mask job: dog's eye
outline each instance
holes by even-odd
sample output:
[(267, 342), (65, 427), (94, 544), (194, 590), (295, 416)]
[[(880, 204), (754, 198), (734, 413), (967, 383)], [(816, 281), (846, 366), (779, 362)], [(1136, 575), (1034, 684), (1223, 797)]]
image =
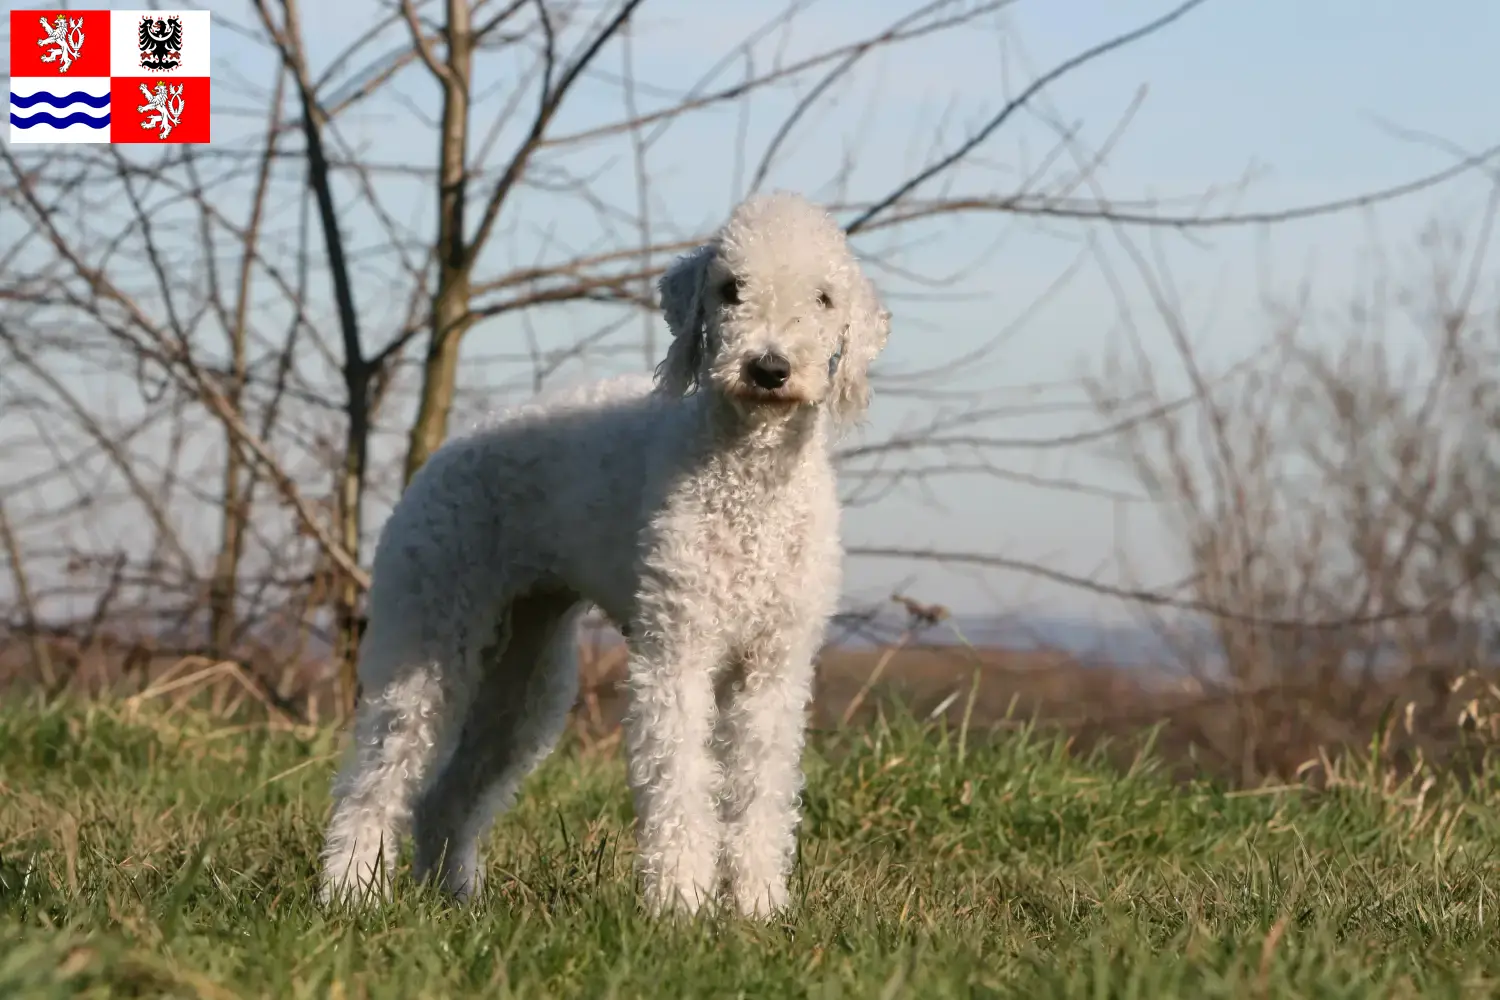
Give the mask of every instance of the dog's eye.
[(724, 281), (720, 288), (719, 292), (722, 302), (729, 305), (737, 305), (740, 301), (740, 293), (742, 286), (742, 281), (737, 278), (731, 278)]
[(817, 297), (817, 301), (820, 307), (826, 310), (832, 308), (833, 304), (832, 298), (826, 290), (820, 290)]

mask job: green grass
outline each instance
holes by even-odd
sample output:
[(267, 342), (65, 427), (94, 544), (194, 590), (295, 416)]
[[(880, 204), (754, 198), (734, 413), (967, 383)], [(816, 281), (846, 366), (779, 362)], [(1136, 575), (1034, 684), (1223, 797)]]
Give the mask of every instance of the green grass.
[(499, 824), (490, 843), (493, 879), (479, 905), (458, 909), (406, 882), (391, 908), (358, 914), (321, 912), (310, 899), (335, 736), (225, 727), (200, 716), (145, 714), (132, 720), (116, 705), (0, 709), (0, 998), (76, 996), (337, 997), (860, 997), (1478, 997), (1500, 993), (1499, 785), (1430, 792), (1419, 805), (1409, 787), (1385, 788), (1377, 776), (1358, 776), (1318, 796), (1282, 789), (1235, 795), (1208, 785), (1172, 788), (1147, 760), (1123, 776), (1100, 763), (1070, 759), (1057, 742), (1029, 734), (970, 740), (908, 724), (817, 741), (808, 759), (809, 784), (795, 911), (766, 927), (724, 917), (691, 923), (653, 921), (638, 912), (630, 871), (629, 805), (618, 755), (563, 749), (528, 783), (521, 806)]

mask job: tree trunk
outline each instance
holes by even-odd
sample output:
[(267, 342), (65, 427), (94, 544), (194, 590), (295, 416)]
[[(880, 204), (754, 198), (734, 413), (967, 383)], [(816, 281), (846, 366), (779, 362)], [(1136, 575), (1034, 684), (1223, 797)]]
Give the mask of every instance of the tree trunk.
[[(293, 72), (303, 110), (302, 123), (307, 149), (308, 179), (315, 196), (329, 264), (343, 345), (343, 377), (345, 385), (347, 429), (343, 460), (336, 486), (339, 518), (339, 544), (353, 565), (358, 565), (369, 424), (368, 402), (371, 367), (364, 357), (349, 268), (331, 186), (331, 169), (321, 136), (327, 116), (318, 102), (305, 62), (296, 0), (282, 0), (285, 11), (285, 56)], [(338, 586), (335, 604), (337, 654), (342, 705), (346, 715), (354, 710), (357, 697), (358, 585), (346, 577)]]
[(432, 331), (424, 367), (419, 408), (411, 431), (403, 481), (408, 482), (445, 439), (455, 391), (457, 364), (469, 301), (469, 288), (466, 274), (441, 274), (432, 309)]
[(404, 473), (406, 483), (444, 441), (453, 402), (460, 343), (469, 325), (470, 277), (473, 259), (465, 240), (465, 215), (467, 186), (466, 153), (472, 59), (472, 40), (469, 5), (465, 0), (447, 0), (447, 59), (442, 80), (444, 95), (440, 142), (438, 237), (438, 281), (431, 308), (431, 329), (418, 409), (410, 434)]
[(23, 626), (27, 633), (33, 667), (45, 694), (49, 698), (57, 692), (58, 685), (46, 639), (41, 632), (32, 591), (21, 551), (2, 500), (0, 500), (0, 543), (11, 565), (12, 577), (16, 592), (16, 599), (23, 617)]
[(243, 547), (243, 520), (245, 512), (242, 500), (242, 482), (243, 464), (234, 435), (226, 430), (226, 449), (221, 516), (221, 544), (214, 566), (209, 595), (209, 654), (215, 661), (230, 658), (234, 647), (237, 624), (237, 608), (238, 570)]
[[(346, 370), (346, 387), (349, 396), (347, 434), (339, 487), (339, 542), (346, 552), (357, 561), (359, 557), (362, 529), (362, 506), (367, 460), (368, 432), (368, 374), (362, 364)], [(340, 692), (346, 714), (353, 712), (358, 700), (357, 657), (362, 630), (359, 611), (360, 589), (357, 583), (346, 574), (341, 574), (336, 603), (336, 654), (340, 669)]]

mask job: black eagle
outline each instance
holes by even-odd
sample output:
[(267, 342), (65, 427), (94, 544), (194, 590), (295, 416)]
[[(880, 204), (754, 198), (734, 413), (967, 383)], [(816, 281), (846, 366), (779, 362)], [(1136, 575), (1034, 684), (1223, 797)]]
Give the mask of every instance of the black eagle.
[(157, 17), (141, 17), (138, 34), (142, 68), (155, 71), (164, 71), (176, 69), (180, 66), (183, 31), (181, 19), (177, 16)]

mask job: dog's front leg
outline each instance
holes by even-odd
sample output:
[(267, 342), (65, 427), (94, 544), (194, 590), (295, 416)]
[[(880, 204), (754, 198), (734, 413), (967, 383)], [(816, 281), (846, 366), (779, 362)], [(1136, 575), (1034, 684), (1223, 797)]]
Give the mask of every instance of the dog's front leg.
[[(715, 804), (719, 774), (711, 746), (715, 712), (712, 677), (723, 655), (718, 645), (700, 637), (689, 641), (662, 637), (661, 631), (632, 626), (633, 646), (628, 667), (629, 706), (625, 721), (629, 775), (636, 810), (638, 851), (637, 868), (648, 909), (656, 913), (673, 910), (692, 913), (711, 899), (716, 884), (719, 832)], [(667, 635), (695, 632), (679, 626)]]
[(743, 651), (736, 687), (725, 694), (717, 731), (725, 770), (721, 810), (725, 825), (724, 862), (737, 910), (748, 916), (767, 917), (783, 909), (788, 900), (787, 880), (794, 852), (803, 777), (801, 767), (807, 705), (811, 694), (812, 660), (822, 631), (792, 627), (770, 631)]

